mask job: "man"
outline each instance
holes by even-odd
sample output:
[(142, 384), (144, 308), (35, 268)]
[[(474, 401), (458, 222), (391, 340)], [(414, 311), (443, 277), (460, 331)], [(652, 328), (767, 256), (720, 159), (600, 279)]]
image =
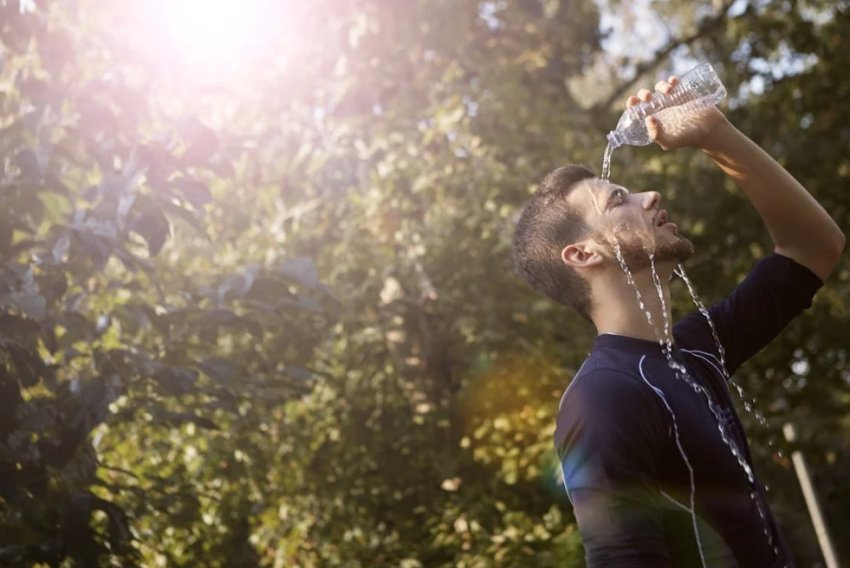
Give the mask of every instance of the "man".
[[(794, 565), (753, 471), (749, 449), (726, 384), (729, 374), (768, 343), (792, 319), (811, 305), (812, 298), (839, 260), (846, 238), (815, 199), (784, 169), (730, 123), (714, 106), (692, 116), (688, 124), (665, 122), (664, 116), (647, 118), (649, 134), (662, 149), (698, 147), (739, 185), (759, 214), (775, 244), (774, 253), (761, 260), (728, 297), (708, 310), (714, 327), (697, 311), (671, 327), (668, 282), (676, 265), (691, 256), (693, 248), (667, 216), (657, 192), (633, 193), (578, 166), (567, 166), (551, 173), (523, 212), (514, 236), (514, 256), (518, 270), (537, 291), (574, 308), (593, 323), (598, 333), (592, 351), (562, 397), (554, 439), (590, 566), (680, 567), (717, 566), (770, 567)], [(626, 101), (628, 107), (651, 99), (654, 94), (644, 88)], [(666, 94), (676, 83), (676, 77), (657, 83), (656, 90)]]

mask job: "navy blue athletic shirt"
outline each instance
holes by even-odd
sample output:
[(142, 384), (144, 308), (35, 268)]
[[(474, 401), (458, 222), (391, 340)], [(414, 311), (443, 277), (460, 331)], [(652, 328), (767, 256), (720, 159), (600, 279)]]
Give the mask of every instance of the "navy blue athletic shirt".
[[(590, 567), (701, 567), (700, 550), (707, 566), (774, 567), (793, 566), (793, 561), (767, 504), (761, 484), (750, 485), (746, 473), (720, 434), (716, 415), (721, 417), (726, 435), (750, 468), (751, 458), (745, 435), (732, 403), (713, 335), (706, 319), (697, 310), (673, 325), (673, 358), (686, 367), (688, 374), (705, 392), (698, 392), (673, 373), (659, 343), (611, 334), (598, 335), (591, 352), (563, 395), (557, 419), (555, 443)], [(726, 299), (708, 309), (725, 352), (725, 363), (730, 374), (773, 339), (795, 317), (808, 307), (822, 282), (812, 271), (777, 253), (763, 258)], [(691, 511), (691, 474), (693, 478), (697, 529)], [(705, 396), (710, 396), (716, 410), (712, 413)]]

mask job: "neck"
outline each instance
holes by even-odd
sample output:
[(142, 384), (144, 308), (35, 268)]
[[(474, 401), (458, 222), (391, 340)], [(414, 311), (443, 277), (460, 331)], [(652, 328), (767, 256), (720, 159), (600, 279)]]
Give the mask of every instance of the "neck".
[[(669, 288), (669, 281), (672, 275), (673, 263), (659, 263), (656, 268), (661, 290), (660, 294), (649, 267), (633, 274), (634, 286), (629, 283), (624, 273), (617, 267), (613, 267), (610, 278), (599, 279), (598, 283), (593, 289), (593, 296), (604, 300), (594, 311), (592, 318), (598, 333), (612, 333), (652, 341), (667, 340), (672, 341), (672, 319)], [(641, 309), (636, 296), (638, 289), (643, 305)], [(652, 325), (648, 321), (647, 312), (651, 315)], [(665, 334), (665, 321), (668, 327)]]

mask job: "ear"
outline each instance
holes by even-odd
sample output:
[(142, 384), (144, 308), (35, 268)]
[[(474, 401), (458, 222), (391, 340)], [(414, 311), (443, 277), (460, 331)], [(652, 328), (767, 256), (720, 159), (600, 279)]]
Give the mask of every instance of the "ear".
[(561, 256), (561, 260), (567, 265), (576, 269), (591, 268), (600, 265), (604, 262), (604, 257), (599, 249), (599, 245), (591, 240), (587, 240), (568, 245), (562, 249)]

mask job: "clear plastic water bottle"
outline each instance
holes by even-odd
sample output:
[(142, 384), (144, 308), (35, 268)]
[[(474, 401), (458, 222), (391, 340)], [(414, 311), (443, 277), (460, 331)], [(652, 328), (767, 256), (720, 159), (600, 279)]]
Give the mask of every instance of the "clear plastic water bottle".
[[(696, 67), (680, 77), (678, 83), (669, 94), (654, 93), (650, 101), (640, 103), (627, 109), (621, 117), (615, 130), (608, 133), (607, 138), (611, 150), (623, 145), (632, 145), (636, 146), (647, 145), (652, 142), (645, 124), (646, 117), (668, 109), (679, 107), (683, 114), (689, 114), (699, 109), (720, 103), (726, 96), (727, 92), (712, 66), (707, 62)], [(676, 118), (670, 112), (664, 114), (664, 120)]]

